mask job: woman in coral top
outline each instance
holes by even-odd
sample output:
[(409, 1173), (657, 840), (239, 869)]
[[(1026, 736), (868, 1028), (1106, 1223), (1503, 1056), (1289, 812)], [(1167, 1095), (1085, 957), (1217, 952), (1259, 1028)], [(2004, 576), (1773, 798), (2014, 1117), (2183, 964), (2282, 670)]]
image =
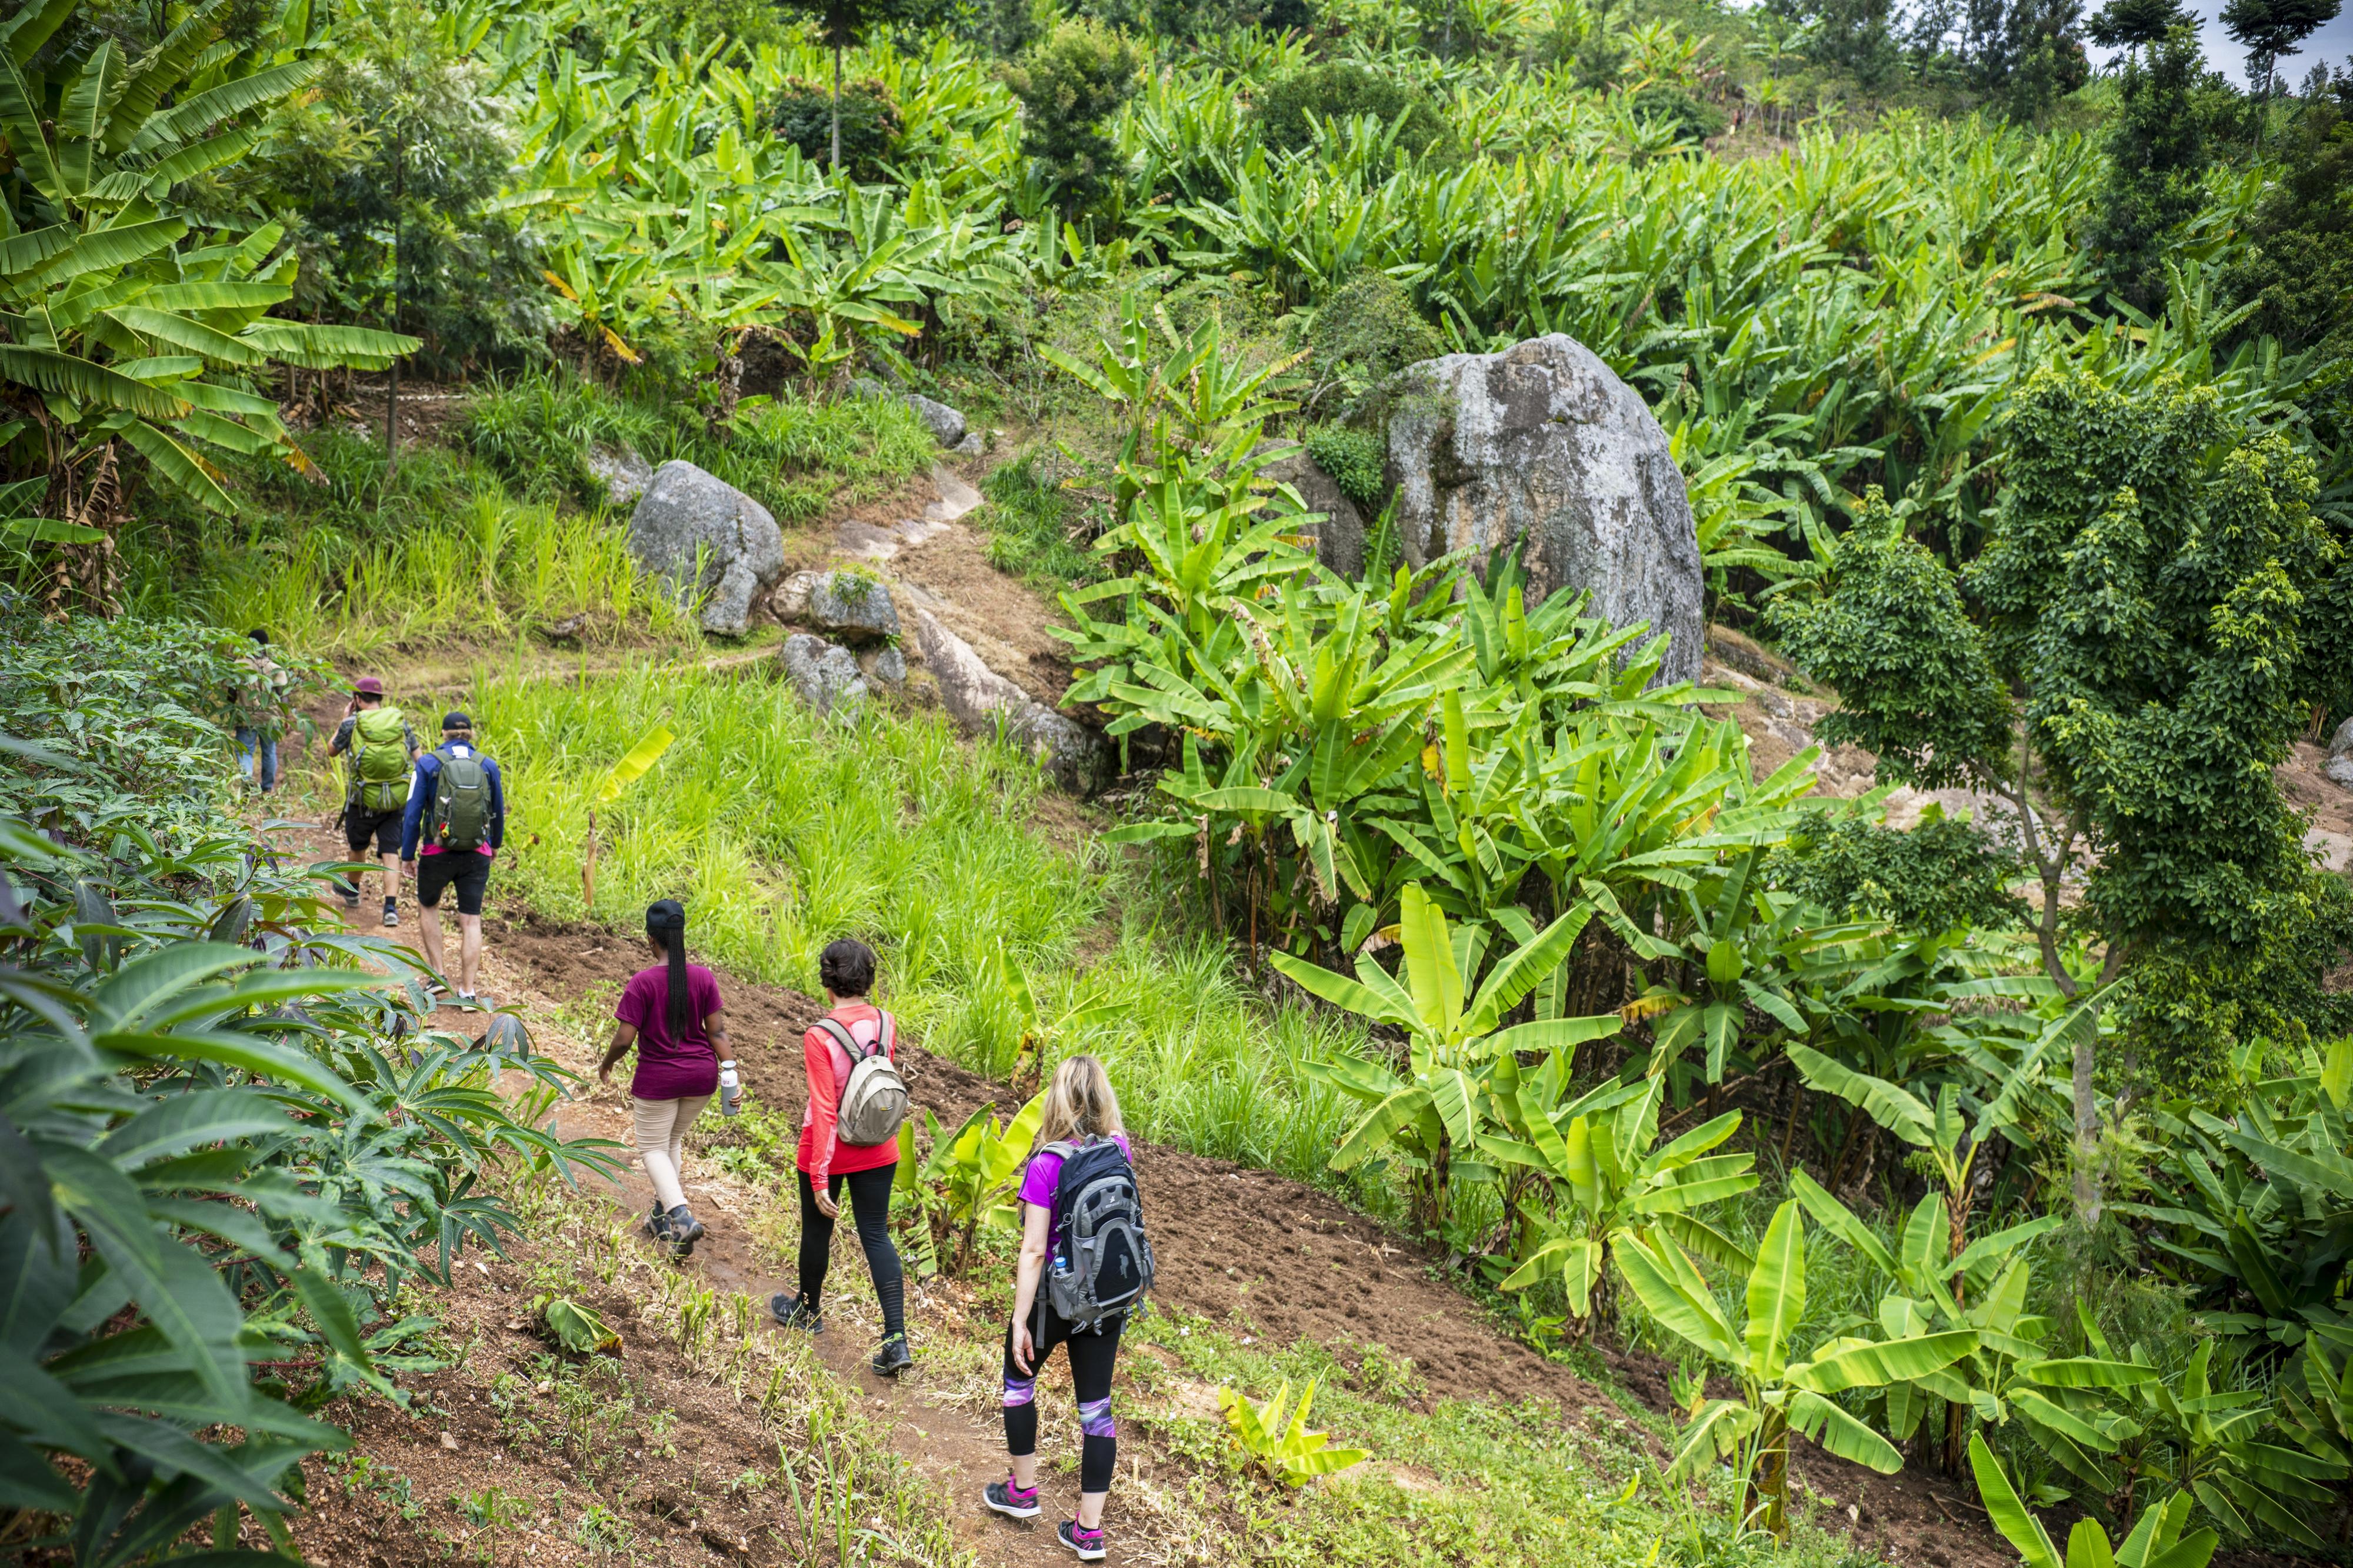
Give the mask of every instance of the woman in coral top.
[(804, 1033), (804, 1051), (808, 1093), (797, 1159), (801, 1216), (797, 1295), (779, 1293), (771, 1298), (772, 1312), (780, 1323), (818, 1333), (823, 1327), (819, 1306), (840, 1194), (848, 1187), (859, 1237), (877, 1289), (883, 1322), (883, 1339), (871, 1364), (878, 1374), (894, 1376), (913, 1364), (903, 1321), (903, 1271), (886, 1226), (898, 1155), (896, 1140), (868, 1147), (841, 1142), (837, 1136), (837, 1110), (855, 1063), (836, 1030), (848, 1035), (863, 1055), (879, 1046), (895, 1063), (895, 1020), (867, 1000), (874, 981), (876, 956), (864, 943), (844, 938), (828, 945), (820, 955), (820, 978), (831, 1007), (826, 1020)]

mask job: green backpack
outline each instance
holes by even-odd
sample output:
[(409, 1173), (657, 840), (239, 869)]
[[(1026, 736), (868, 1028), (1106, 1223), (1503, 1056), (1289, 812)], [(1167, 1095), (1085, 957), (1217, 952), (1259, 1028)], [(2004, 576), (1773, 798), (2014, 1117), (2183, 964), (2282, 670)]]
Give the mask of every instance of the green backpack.
[(433, 753), (439, 763), (425, 838), (448, 852), (476, 851), (485, 844), (491, 814), (491, 795), (488, 773), (480, 756), (471, 751), (460, 757), (445, 746)]
[(406, 745), (403, 715), (394, 707), (377, 707), (358, 714), (352, 743), (352, 767), (353, 774), (353, 798), (367, 811), (380, 813), (399, 809), (407, 799), (412, 765)]

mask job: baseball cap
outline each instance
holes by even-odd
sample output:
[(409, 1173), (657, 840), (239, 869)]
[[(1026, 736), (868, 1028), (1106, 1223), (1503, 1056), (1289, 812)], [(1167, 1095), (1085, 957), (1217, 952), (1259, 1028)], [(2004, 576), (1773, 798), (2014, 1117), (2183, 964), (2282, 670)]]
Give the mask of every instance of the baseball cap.
[(356, 695), (382, 697), (385, 691), (381, 679), (372, 676), (361, 677), (355, 683), (353, 689)]
[(474, 727), (471, 719), (462, 711), (452, 710), (445, 714), (441, 727), (445, 732), (453, 731), (470, 730)]

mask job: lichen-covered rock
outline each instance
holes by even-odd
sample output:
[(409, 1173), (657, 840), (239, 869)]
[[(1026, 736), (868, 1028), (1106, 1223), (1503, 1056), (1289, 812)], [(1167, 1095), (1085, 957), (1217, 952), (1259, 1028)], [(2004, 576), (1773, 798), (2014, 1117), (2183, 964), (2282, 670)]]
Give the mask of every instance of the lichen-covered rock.
[(692, 464), (672, 459), (658, 468), (632, 514), (629, 528), (631, 551), (643, 567), (683, 594), (701, 593), (704, 601), (701, 623), (707, 632), (740, 637), (747, 628), (751, 606), (774, 583), (785, 565), (781, 532), (772, 515), (756, 501)]
[(892, 644), (860, 656), (860, 667), (869, 681), (896, 688), (905, 684), (908, 672), (903, 652)]
[(1337, 574), (1351, 581), (1360, 576), (1365, 568), (1366, 532), (1364, 518), (1353, 500), (1339, 489), (1337, 482), (1301, 449), (1266, 464), (1259, 470), (1261, 478), (1291, 485), (1311, 511), (1323, 514), (1322, 519), (1302, 531), (1312, 535), (1319, 562)]
[(895, 639), (902, 628), (888, 584), (854, 571), (795, 573), (776, 589), (770, 606), (779, 618), (807, 626), (829, 637), (861, 647)]
[(632, 449), (626, 447), (617, 449), (592, 447), (582, 462), (590, 476), (604, 488), (607, 502), (616, 507), (631, 505), (642, 496), (652, 479), (653, 468)]
[(2344, 757), (2353, 753), (2353, 717), (2348, 717), (2335, 730), (2328, 745), (2327, 752), (2330, 758)]
[(979, 431), (968, 429), (961, 439), (949, 448), (954, 454), (961, 457), (973, 458), (984, 455), (986, 448), (986, 442)]
[(1555, 592), (1592, 591), (1591, 612), (1621, 627), (1640, 622), (1671, 638), (1660, 676), (1667, 682), (1696, 677), (1703, 651), (1703, 578), (1693, 514), (1664, 432), (1640, 396), (1587, 349), (1564, 334), (1524, 342), (1500, 353), (1448, 355), (1410, 367), (1398, 379), (1388, 410), (1388, 476), (1398, 490), (1397, 524), (1404, 557), (1417, 569), (1441, 554), (1468, 547), (1484, 556), (1523, 542), (1531, 605)]
[(953, 448), (965, 438), (967, 422), (963, 413), (950, 406), (920, 395), (908, 394), (905, 402), (917, 415), (940, 446)]
[(787, 637), (777, 657), (799, 700), (819, 714), (845, 713), (864, 701), (871, 693), (855, 656), (847, 649), (811, 634), (799, 633)]
[(1032, 698), (1015, 682), (989, 668), (970, 646), (941, 625), (928, 611), (917, 610), (918, 638), (924, 665), (936, 683), (944, 708), (968, 732), (996, 731), (1020, 746), (1050, 773), (1062, 788), (1076, 794), (1089, 793), (1101, 783), (1109, 754), (1103, 742), (1092, 731)]

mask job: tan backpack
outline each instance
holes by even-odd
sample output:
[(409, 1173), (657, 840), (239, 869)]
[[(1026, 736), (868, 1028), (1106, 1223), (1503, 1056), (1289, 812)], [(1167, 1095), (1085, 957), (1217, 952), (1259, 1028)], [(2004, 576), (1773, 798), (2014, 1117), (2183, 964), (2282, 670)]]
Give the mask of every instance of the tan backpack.
[(908, 1112), (911, 1097), (890, 1053), (895, 1048), (895, 1021), (891, 1014), (882, 1011), (876, 1038), (871, 1047), (861, 1047), (847, 1026), (829, 1016), (819, 1020), (817, 1026), (826, 1031), (843, 1048), (853, 1066), (842, 1090), (837, 1112), (837, 1135), (841, 1142), (857, 1147), (876, 1147), (894, 1141)]

